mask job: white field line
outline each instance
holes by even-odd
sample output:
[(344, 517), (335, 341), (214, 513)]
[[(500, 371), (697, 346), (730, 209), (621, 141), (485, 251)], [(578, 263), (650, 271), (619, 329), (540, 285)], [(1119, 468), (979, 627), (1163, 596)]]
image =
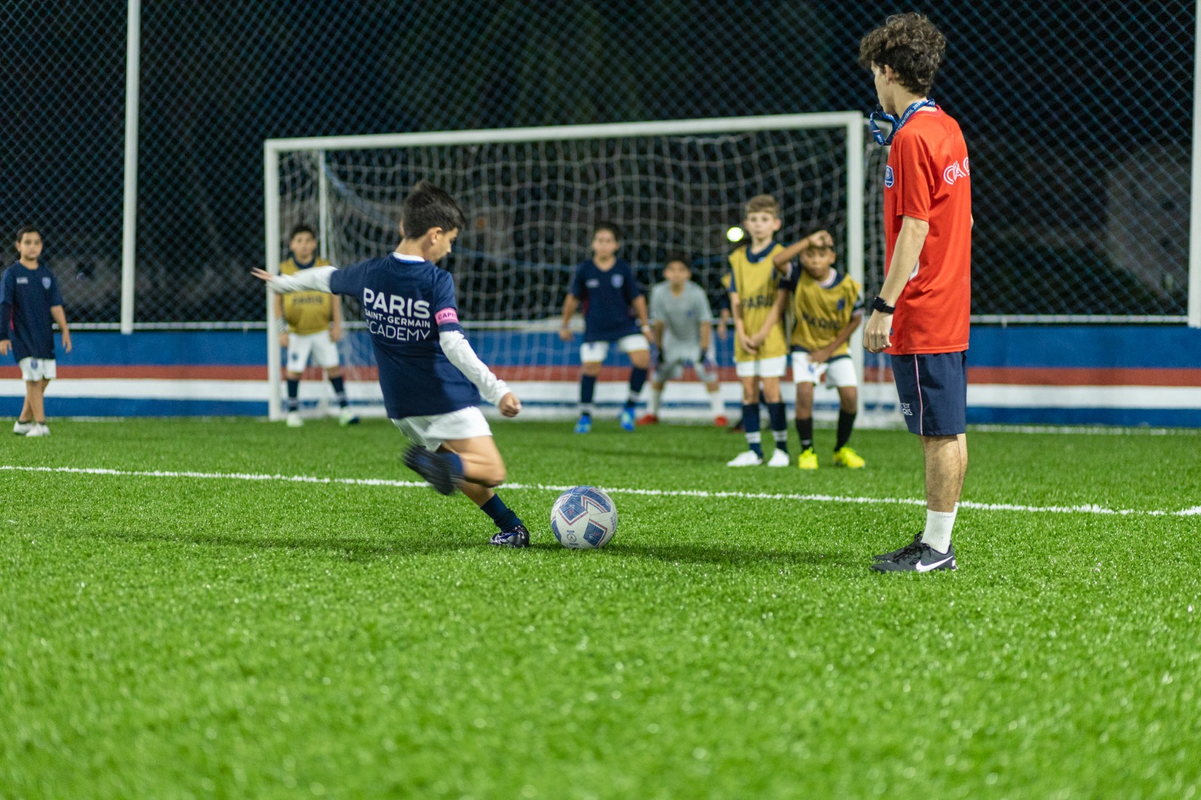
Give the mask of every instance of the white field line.
[(1136, 435), (1159, 436), (1201, 436), (1201, 429), (1189, 428), (1169, 428), (1094, 426), (1011, 425), (997, 424), (975, 424), (968, 426), (968, 432), (1065, 435), (1096, 435), (1119, 436)]
[[(128, 477), (180, 478), (208, 480), (256, 481), (399, 488), (424, 488), (428, 485), (423, 481), (353, 478), (325, 478), (313, 476), (251, 473), (214, 473), (187, 471), (140, 471), (100, 468), (44, 467), (0, 465), (0, 471), (79, 474)], [(810, 494), (778, 493), (753, 493), (732, 491), (644, 489), (615, 487), (597, 487), (610, 494), (662, 497), (683, 497), (707, 499), (738, 499), (871, 505), (925, 505), (925, 500), (912, 498), (881, 498)], [(1048, 513), (1145, 516), (1201, 516), (1201, 506), (1176, 511), (1156, 510), (1114, 509), (1096, 505), (1058, 506), (1036, 506), (1019, 504), (960, 501), (959, 508), (987, 511), (1006, 511), (1043, 514)], [(503, 489), (521, 491), (525, 490), (560, 492), (572, 487), (565, 485), (506, 483)]]

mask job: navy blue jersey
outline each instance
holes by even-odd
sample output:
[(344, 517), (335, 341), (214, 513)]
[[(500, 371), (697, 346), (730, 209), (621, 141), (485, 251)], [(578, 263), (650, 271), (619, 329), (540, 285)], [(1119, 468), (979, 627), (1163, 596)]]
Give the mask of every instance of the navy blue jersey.
[(584, 338), (585, 342), (612, 341), (639, 332), (639, 326), (630, 304), (643, 294), (629, 263), (620, 258), (609, 270), (601, 271), (590, 258), (578, 265), (569, 293), (579, 299), (582, 305), (585, 319), (585, 333)]
[(51, 308), (64, 305), (56, 279), (51, 271), (43, 265), (31, 270), (17, 262), (8, 268), (0, 279), (0, 339), (11, 339), (13, 356), (18, 362), (23, 358), (55, 359), (55, 352)]
[(393, 253), (338, 270), (331, 276), (330, 288), (333, 293), (357, 296), (361, 303), (379, 369), (379, 380), (388, 416), (393, 419), (441, 414), (479, 405), (481, 400), (478, 390), (462, 372), (449, 361), (439, 343), (440, 331), (463, 331), (458, 319), (454, 281), (449, 273), (416, 256), (404, 256)]

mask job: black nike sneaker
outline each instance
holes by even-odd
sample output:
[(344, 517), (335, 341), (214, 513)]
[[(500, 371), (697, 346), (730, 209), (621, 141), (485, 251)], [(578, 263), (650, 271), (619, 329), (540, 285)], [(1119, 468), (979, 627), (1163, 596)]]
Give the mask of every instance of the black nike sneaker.
[(507, 531), (499, 532), (490, 539), (490, 544), (498, 546), (517, 548), (529, 547), (529, 534), (527, 529), (520, 524), (515, 527)]
[(938, 570), (953, 570), (957, 569), (953, 544), (949, 547), (947, 553), (940, 553), (923, 542), (917, 541), (904, 548), (895, 556), (887, 560), (877, 562), (871, 565), (873, 570), (884, 572), (905, 571), (928, 572)]
[(890, 552), (873, 556), (873, 561), (877, 562), (891, 560), (898, 556), (907, 548), (920, 543), (923, 532), (919, 531), (914, 537), (913, 542)]
[(444, 495), (450, 495), (454, 493), (461, 476), (448, 460), (419, 446), (415, 445), (410, 447), (403, 457), (405, 465), (419, 474), (432, 485), (435, 490)]

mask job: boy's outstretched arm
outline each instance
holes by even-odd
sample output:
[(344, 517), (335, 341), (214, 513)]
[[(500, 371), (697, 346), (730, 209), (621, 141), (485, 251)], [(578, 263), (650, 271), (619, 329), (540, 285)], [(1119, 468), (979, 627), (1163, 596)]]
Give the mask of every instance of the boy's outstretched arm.
[(790, 292), (785, 289), (779, 289), (775, 300), (762, 327), (750, 338), (756, 349), (765, 341), (774, 326), (778, 324), (783, 316)]
[(72, 341), (70, 332), (67, 323), (63, 306), (59, 305), (51, 307), (51, 316), (58, 325), (60, 329), (62, 340), (62, 344), (65, 352), (70, 353), (72, 349)]
[(820, 230), (803, 238), (794, 244), (789, 246), (773, 257), (773, 263), (778, 272), (787, 272), (786, 265), (805, 249), (811, 247), (834, 247), (833, 236), (824, 230)]
[(332, 266), (307, 269), (290, 276), (279, 276), (258, 268), (252, 270), (253, 275), (266, 283), (271, 290), (279, 294), (287, 294), (302, 291), (319, 291), (331, 293), (330, 284), (331, 276), (337, 272), (337, 268)]
[(644, 333), (649, 326), (649, 319), (647, 302), (645, 295), (640, 295), (633, 299), (631, 304), (639, 320), (640, 327)]
[(499, 379), (479, 358), (461, 331), (457, 330), (439, 332), (439, 343), (448, 360), (466, 376), (480, 391), (484, 398), (498, 407), (502, 414), (507, 417), (515, 417), (520, 411), (522, 406), (520, 401), (503, 380)]
[(9, 337), (9, 322), (12, 318), (12, 289), (9, 278), (10, 274), (6, 271), (3, 276), (4, 280), (0, 285), (0, 321), (0, 332), (0, 355), (7, 355), (11, 344)]
[(830, 355), (844, 343), (848, 341), (853, 333), (860, 325), (863, 318), (863, 314), (856, 314), (836, 335), (830, 343), (809, 353), (809, 359), (815, 363), (824, 362), (829, 359)]
[(566, 342), (571, 342), (574, 337), (570, 327), (571, 321), (579, 305), (579, 299), (574, 295), (568, 292), (563, 304), (561, 324), (559, 332), (560, 338)]

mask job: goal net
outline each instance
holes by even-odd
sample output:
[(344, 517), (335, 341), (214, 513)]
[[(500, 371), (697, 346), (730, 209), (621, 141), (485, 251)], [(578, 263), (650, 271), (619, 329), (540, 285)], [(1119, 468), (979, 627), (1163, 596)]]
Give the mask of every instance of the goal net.
[[(838, 265), (863, 282), (865, 249), (863, 116), (856, 112), (723, 119), (279, 140), (265, 143), (267, 263), (272, 270), (286, 254), (288, 230), (302, 222), (318, 227), (322, 255), (340, 267), (391, 251), (397, 244), (401, 200), (416, 182), (425, 178), (447, 190), (464, 208), (468, 222), (442, 266), (455, 275), (461, 319), (479, 356), (517, 389), (528, 409), (568, 414), (578, 398), (579, 338), (568, 344), (558, 338), (559, 313), (576, 265), (588, 256), (593, 227), (600, 219), (615, 222), (622, 230), (622, 251), (646, 290), (660, 279), (665, 256), (679, 252), (690, 258), (694, 280), (709, 294), (715, 313), (722, 295), (720, 280), (733, 247), (728, 233), (741, 224), (743, 204), (755, 194), (771, 193), (780, 201), (784, 223), (777, 239), (788, 243), (816, 229), (830, 229), (837, 243)], [(347, 331), (340, 345), (351, 400), (367, 412), (382, 405), (370, 342), (356, 298), (342, 298)], [(708, 408), (702, 387), (688, 374), (664, 394), (664, 405), (685, 415)], [(597, 405), (624, 400), (625, 360), (613, 351), (602, 374)], [(732, 333), (716, 342), (728, 403), (740, 403), (733, 370)], [(279, 416), (279, 350), (269, 335), (272, 417)], [(818, 416), (834, 413), (836, 394), (819, 391)], [(881, 400), (873, 396), (871, 368), (862, 394), (868, 415)], [(309, 380), (309, 402), (326, 398), (329, 389)], [(862, 376), (864, 365), (857, 337), (852, 349)]]

